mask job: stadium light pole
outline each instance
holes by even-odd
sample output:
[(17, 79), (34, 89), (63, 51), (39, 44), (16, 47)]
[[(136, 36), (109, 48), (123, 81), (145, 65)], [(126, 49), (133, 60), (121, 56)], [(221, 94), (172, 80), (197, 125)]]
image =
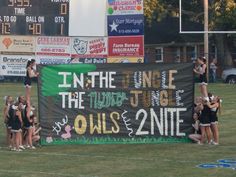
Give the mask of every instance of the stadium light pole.
[[(208, 16), (209, 18), (208, 14), (208, 10), (209, 6), (208, 0), (203, 0), (204, 2), (204, 56), (205, 56), (207, 61), (206, 65), (208, 66), (209, 61), (209, 33), (208, 35), (209, 29), (209, 23), (208, 23), (209, 21)], [(208, 75), (208, 67), (207, 68), (207, 77)]]

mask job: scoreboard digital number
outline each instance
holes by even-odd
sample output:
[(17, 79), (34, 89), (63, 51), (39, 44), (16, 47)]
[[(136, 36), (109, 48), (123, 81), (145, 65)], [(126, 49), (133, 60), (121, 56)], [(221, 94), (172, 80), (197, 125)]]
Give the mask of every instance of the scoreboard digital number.
[(69, 20), (69, 0), (0, 0), (0, 35), (35, 35), (56, 36), (68, 36)]

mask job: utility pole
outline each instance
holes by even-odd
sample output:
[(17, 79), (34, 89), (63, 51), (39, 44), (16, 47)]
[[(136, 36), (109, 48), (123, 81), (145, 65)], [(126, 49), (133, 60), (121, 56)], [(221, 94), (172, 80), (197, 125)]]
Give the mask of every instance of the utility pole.
[(208, 20), (209, 22), (208, 16), (209, 18), (208, 13), (208, 9), (209, 7), (208, 0), (203, 0), (204, 2), (204, 55), (206, 58), (207, 64), (206, 62), (207, 68), (207, 77), (208, 79), (208, 74), (209, 58), (209, 37), (208, 33), (209, 29), (209, 25)]

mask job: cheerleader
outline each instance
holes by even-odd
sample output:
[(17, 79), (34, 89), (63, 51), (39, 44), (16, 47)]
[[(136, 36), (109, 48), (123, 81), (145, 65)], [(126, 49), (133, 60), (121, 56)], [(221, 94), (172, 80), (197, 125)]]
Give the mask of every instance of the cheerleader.
[(23, 151), (20, 148), (20, 142), (22, 134), (21, 131), (22, 133), (22, 127), (23, 123), (22, 119), (21, 112), (23, 108), (23, 104), (21, 103), (16, 107), (13, 105), (15, 110), (12, 116), (13, 116), (12, 128), (11, 132), (12, 130), (14, 141), (14, 143), (16, 151)]
[[(20, 95), (17, 99), (17, 102), (18, 106), (20, 103), (23, 104), (22, 111), (21, 109), (22, 115), (24, 111), (26, 106), (26, 101), (25, 97), (21, 95), (21, 97)], [(23, 139), (24, 141), (23, 136), (25, 132), (24, 126), (23, 125), (21, 134), (20, 139), (20, 148), (24, 150), (26, 148), (22, 145), (24, 144), (23, 141)], [(23, 114), (22, 116), (22, 121), (23, 119)]]
[(207, 87), (207, 68), (206, 61), (205, 57), (202, 57), (197, 59), (198, 67), (196, 67), (194, 68), (194, 72), (199, 75), (199, 79), (200, 83), (199, 88), (200, 86), (200, 91), (202, 95), (205, 100), (209, 101)]
[(34, 149), (36, 148), (34, 147), (32, 142), (34, 123), (33, 118), (34, 120), (34, 115), (32, 111), (30, 106), (27, 103), (26, 106), (24, 110), (22, 112), (22, 116), (24, 125), (24, 129), (25, 128), (27, 133), (26, 134), (26, 140), (27, 148)]
[(34, 70), (34, 65), (35, 67), (36, 63), (34, 59), (32, 59), (28, 61), (27, 64), (26, 68), (27, 70), (25, 79), (24, 83), (26, 90), (26, 100), (29, 104), (30, 102), (31, 83), (32, 84), (31, 78), (36, 77), (40, 74), (38, 73)]
[(9, 147), (10, 149), (12, 146), (12, 135), (11, 131), (12, 125), (12, 120), (10, 116), (9, 117), (9, 112), (10, 108), (13, 103), (13, 99), (12, 96), (7, 96), (5, 99), (5, 105), (3, 110), (3, 114), (4, 122), (6, 126), (6, 140), (7, 144)]
[(199, 125), (200, 124), (199, 119), (199, 113), (195, 113), (193, 114), (194, 124), (192, 124), (193, 127), (195, 131), (194, 134), (190, 134), (189, 137), (189, 138), (195, 142), (198, 142), (196, 143), (201, 144), (201, 131)]
[(210, 118), (210, 108), (208, 107), (208, 103), (207, 101), (203, 101), (203, 104), (200, 105), (201, 109), (200, 122), (201, 138), (201, 139), (200, 143), (203, 144), (205, 139), (205, 135), (207, 138), (209, 144), (211, 141), (211, 131), (210, 127), (211, 123)]
[(220, 111), (221, 106), (220, 103), (220, 98), (217, 96), (212, 96), (211, 99), (212, 99), (211, 103), (208, 103), (208, 107), (210, 108), (210, 116), (211, 130), (213, 134), (213, 141), (211, 141), (211, 144), (215, 145), (219, 145), (219, 138), (218, 121), (217, 113), (219, 109), (219, 113)]

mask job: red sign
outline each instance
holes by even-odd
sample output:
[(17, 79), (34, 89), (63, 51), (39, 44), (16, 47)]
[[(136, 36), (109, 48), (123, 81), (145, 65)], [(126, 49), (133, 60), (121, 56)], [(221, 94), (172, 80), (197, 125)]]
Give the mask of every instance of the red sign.
[(137, 57), (144, 56), (144, 37), (142, 36), (129, 37), (131, 36), (127, 37), (109, 37), (108, 41), (109, 45), (109, 54), (108, 52), (109, 57), (127, 56)]

